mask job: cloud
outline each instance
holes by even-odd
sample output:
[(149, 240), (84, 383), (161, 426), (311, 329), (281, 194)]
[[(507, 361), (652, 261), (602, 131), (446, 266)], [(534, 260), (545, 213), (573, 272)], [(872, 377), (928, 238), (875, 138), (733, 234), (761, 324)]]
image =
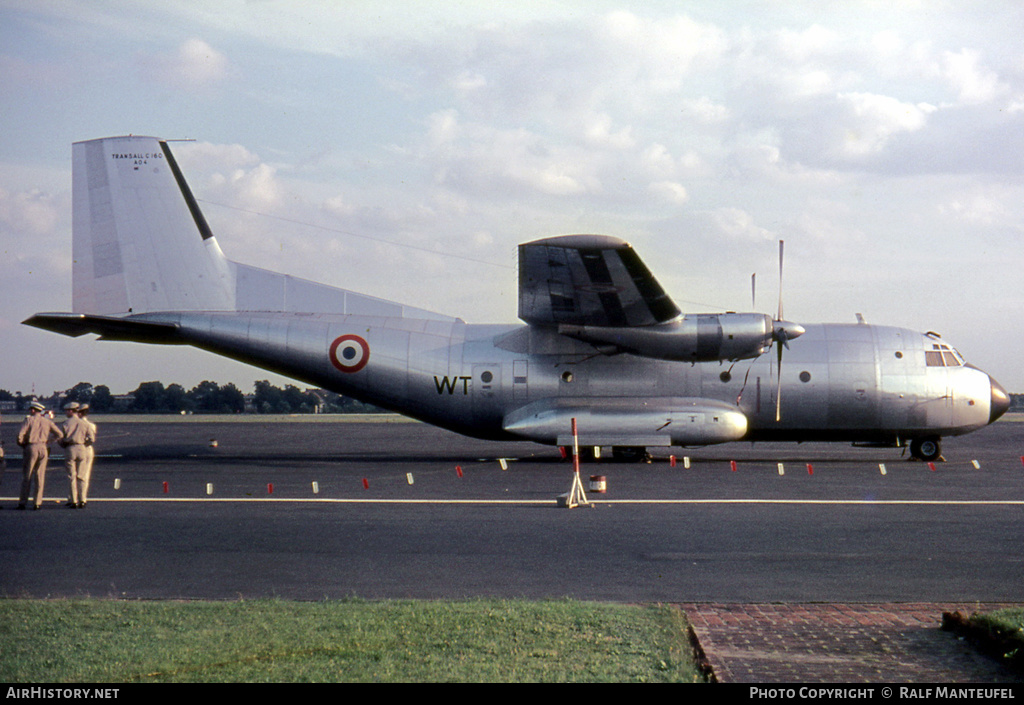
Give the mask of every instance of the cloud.
[(674, 204), (681, 204), (686, 203), (689, 199), (689, 195), (685, 187), (681, 183), (670, 181), (659, 181), (651, 184), (651, 191), (662, 200)]
[(846, 118), (839, 127), (842, 131), (841, 142), (835, 145), (836, 152), (843, 156), (854, 158), (883, 151), (892, 136), (905, 132), (912, 132), (923, 129), (926, 125), (928, 115), (936, 111), (937, 107), (924, 103), (915, 105), (900, 101), (889, 96), (866, 93), (842, 93), (837, 96), (837, 102), (844, 110)]
[(192, 92), (206, 90), (228, 78), (231, 72), (231, 66), (226, 56), (199, 38), (192, 38), (183, 42), (174, 52), (144, 55), (139, 59), (143, 72), (147, 78), (176, 89), (180, 89)]
[(977, 50), (963, 49), (958, 52), (944, 52), (942, 58), (944, 77), (957, 92), (960, 102), (967, 104), (988, 103), (1008, 91), (1008, 86), (1000, 80), (995, 72), (980, 65), (981, 55)]
[(65, 207), (67, 203), (39, 190), (32, 190), (12, 193), (0, 187), (0, 232), (4, 232), (11, 236), (28, 238), (51, 234), (61, 217), (57, 209)]
[(756, 225), (754, 217), (749, 213), (741, 209), (733, 207), (725, 207), (717, 209), (710, 213), (710, 217), (720, 234), (732, 239), (737, 239), (755, 241), (771, 241), (777, 239), (777, 234), (765, 228)]
[[(466, 192), (507, 196), (510, 187), (547, 195), (568, 195), (581, 193), (598, 188), (600, 182), (595, 173), (595, 158), (584, 149), (523, 128), (506, 130), (481, 122), (462, 122), (458, 113), (452, 109), (433, 113), (427, 120), (427, 130), (418, 152), (420, 160), (432, 166), (437, 182)], [(599, 123), (591, 138), (609, 144), (623, 141), (622, 134), (615, 136), (603, 132)]]
[(285, 200), (286, 187), (278, 175), (278, 167), (264, 162), (257, 154), (238, 144), (215, 144), (207, 142), (183, 142), (170, 145), (197, 197), (229, 205), (233, 207), (268, 213), (277, 213)]

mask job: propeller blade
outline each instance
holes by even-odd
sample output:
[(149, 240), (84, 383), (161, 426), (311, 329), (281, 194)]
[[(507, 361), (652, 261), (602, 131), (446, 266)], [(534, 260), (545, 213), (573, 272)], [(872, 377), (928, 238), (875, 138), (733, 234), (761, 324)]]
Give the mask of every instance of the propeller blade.
[(783, 297), (782, 293), (784, 250), (784, 240), (779, 239), (779, 287), (778, 310), (773, 331), (773, 338), (780, 344), (776, 346), (777, 357), (776, 402), (776, 422), (781, 421), (781, 368), (783, 352), (783, 348), (789, 349), (788, 341), (790, 337), (797, 337), (805, 331), (802, 327), (783, 320)]
[(783, 279), (783, 261), (784, 241), (780, 239), (779, 244), (779, 290), (778, 313), (776, 320), (782, 321), (783, 317), (782, 283)]
[[(783, 346), (780, 344), (777, 348), (777, 370), (776, 393), (776, 420), (778, 423), (781, 419), (781, 374), (782, 354)], [(779, 340), (788, 347), (788, 343), (785, 342), (785, 337), (783, 337)], [(784, 329), (782, 329), (782, 335), (785, 336)]]

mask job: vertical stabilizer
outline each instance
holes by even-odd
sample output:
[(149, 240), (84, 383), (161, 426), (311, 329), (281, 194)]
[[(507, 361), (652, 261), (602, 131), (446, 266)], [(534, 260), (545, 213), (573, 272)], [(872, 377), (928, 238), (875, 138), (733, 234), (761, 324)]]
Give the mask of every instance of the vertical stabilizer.
[(155, 138), (127, 136), (81, 142), (73, 144), (73, 308), (74, 312), (111, 315), (160, 311), (234, 310), (235, 306), (234, 268), (221, 252), (166, 143)]

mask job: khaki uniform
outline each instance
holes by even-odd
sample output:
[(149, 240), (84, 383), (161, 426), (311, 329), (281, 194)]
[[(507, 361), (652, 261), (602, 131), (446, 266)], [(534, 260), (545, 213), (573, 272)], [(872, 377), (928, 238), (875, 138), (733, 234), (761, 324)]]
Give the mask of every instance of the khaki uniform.
[(82, 468), (80, 472), (80, 479), (79, 498), (80, 506), (84, 507), (88, 499), (88, 494), (95, 454), (95, 449), (94, 445), (97, 432), (96, 424), (91, 421), (84, 416), (79, 418), (90, 427), (91, 439), (85, 446), (85, 460)]
[(34, 505), (38, 509), (43, 499), (45, 480), (49, 450), (48, 446), (51, 441), (63, 438), (63, 432), (52, 420), (37, 413), (27, 416), (18, 433), (18, 445), (23, 448), (23, 478), (19, 502), (19, 506), (24, 506), (27, 502), (32, 484), (35, 483)]
[(70, 505), (75, 506), (82, 506), (86, 500), (85, 493), (87, 486), (87, 472), (90, 465), (88, 452), (95, 440), (95, 429), (91, 423), (77, 416), (71, 416), (63, 425), (64, 438), (60, 442), (65, 449), (65, 463), (71, 488)]
[(0, 441), (0, 485), (2, 485), (4, 475), (6, 471), (6, 460), (4, 450), (3, 443), (4, 442)]

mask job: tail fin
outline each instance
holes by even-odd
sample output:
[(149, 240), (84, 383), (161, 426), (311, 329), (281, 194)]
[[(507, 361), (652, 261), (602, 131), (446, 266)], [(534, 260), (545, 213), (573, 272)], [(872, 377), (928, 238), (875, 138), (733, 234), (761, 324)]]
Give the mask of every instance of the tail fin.
[(93, 140), (73, 144), (73, 311), (97, 314), (122, 314), (155, 311), (234, 310), (235, 272), (220, 250), (165, 142), (154, 138), (130, 136)]
[[(152, 137), (127, 136), (79, 142), (73, 145), (73, 312), (97, 317), (169, 311), (255, 311), (357, 314), (442, 320), (458, 320), (441, 314), (230, 261), (222, 253), (166, 142)], [(53, 318), (64, 333), (70, 319), (66, 315)], [(32, 324), (42, 326), (47, 318), (36, 315)]]

